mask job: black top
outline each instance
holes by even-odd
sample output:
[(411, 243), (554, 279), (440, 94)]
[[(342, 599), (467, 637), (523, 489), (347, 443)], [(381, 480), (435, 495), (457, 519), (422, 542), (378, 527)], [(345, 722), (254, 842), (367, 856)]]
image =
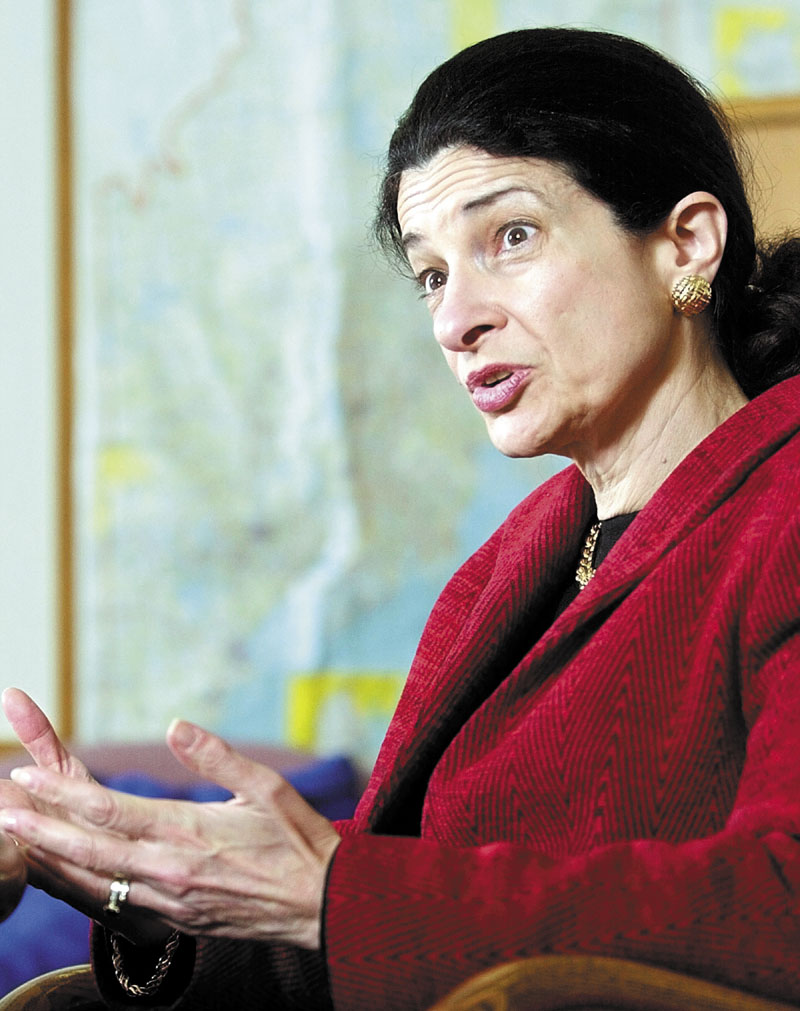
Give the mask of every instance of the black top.
[[(638, 514), (634, 512), (609, 518), (600, 522), (600, 529), (596, 543), (592, 562), (593, 568), (597, 569)], [(577, 596), (582, 588), (575, 578), (580, 558), (580, 553), (576, 560), (574, 569), (560, 599), (556, 612), (556, 616), (560, 615)], [(594, 518), (585, 532), (584, 539), (581, 543), (581, 551), (591, 528), (598, 521)]]

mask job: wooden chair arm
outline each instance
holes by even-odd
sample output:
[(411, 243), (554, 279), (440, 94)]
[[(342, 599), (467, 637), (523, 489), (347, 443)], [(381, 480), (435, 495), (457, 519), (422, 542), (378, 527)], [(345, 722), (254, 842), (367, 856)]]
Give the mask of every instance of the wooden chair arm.
[[(559, 956), (536, 957), (507, 963), (485, 971), (462, 984), (429, 1011), (800, 1011), (798, 1007), (669, 970), (632, 961), (596, 956)], [(97, 990), (90, 967), (83, 965), (50, 972), (24, 984), (0, 1000), (0, 1011), (103, 1011), (106, 1007)]]
[(104, 1011), (107, 1007), (97, 989), (90, 965), (80, 965), (56, 970), (39, 976), (21, 985), (0, 1000), (0, 1011)]
[(673, 971), (632, 961), (607, 957), (575, 955), (552, 955), (535, 957), (506, 963), (487, 970), (468, 980), (434, 1005), (429, 1011), (743, 1011), (798, 1011), (798, 1007)]

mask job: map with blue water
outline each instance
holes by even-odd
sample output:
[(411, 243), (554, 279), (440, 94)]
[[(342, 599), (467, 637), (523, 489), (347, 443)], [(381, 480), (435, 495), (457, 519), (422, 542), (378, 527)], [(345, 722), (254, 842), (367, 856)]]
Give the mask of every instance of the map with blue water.
[[(563, 460), (507, 461), (489, 446), (482, 421), (447, 371), (411, 284), (383, 263), (368, 234), (381, 157), (393, 125), (423, 76), (454, 49), (487, 33), (533, 23), (529, 2), (422, 3), (417, 0), (311, 0), (304, 4), (233, 0), (139, 0), (130, 4), (75, 0), (74, 52), (77, 276), (75, 477), (80, 731), (86, 739), (160, 737), (173, 715), (188, 717), (234, 738), (269, 739), (372, 760), (408, 668), (422, 625), (442, 583), (529, 490), (565, 464)], [(797, 5), (599, 2), (536, 3), (536, 23), (584, 23), (632, 33), (675, 54), (732, 93), (799, 89)]]

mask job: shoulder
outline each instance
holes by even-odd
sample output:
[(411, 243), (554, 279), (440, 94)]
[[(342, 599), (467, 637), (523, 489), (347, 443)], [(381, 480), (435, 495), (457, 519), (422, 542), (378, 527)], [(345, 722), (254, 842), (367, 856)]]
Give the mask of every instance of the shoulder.
[(800, 377), (781, 383), (753, 399), (706, 437), (670, 474), (644, 511), (662, 526), (675, 530), (677, 537), (713, 517), (720, 518), (734, 501), (739, 511), (758, 513), (782, 508), (797, 492), (800, 479)]
[(571, 525), (571, 520), (576, 512), (582, 515), (578, 525), (582, 530), (584, 511), (587, 515), (592, 511), (594, 500), (590, 486), (574, 464), (570, 464), (534, 489), (512, 509), (495, 534), (507, 543), (512, 542), (519, 536), (539, 527), (546, 528), (553, 533)]
[(593, 508), (594, 499), (590, 487), (575, 465), (569, 465), (535, 488), (513, 508), (503, 522), (485, 543), (463, 566), (468, 569), (477, 564), (483, 566), (490, 558), (493, 565), (502, 556), (506, 557), (521, 554), (527, 557), (534, 551), (541, 551), (544, 545), (555, 544), (571, 536), (573, 529), (582, 531)]
[(757, 516), (774, 516), (796, 521), (798, 514), (797, 506), (800, 493), (800, 377), (782, 382), (758, 397), (741, 410), (728, 431), (723, 432), (726, 450), (740, 459), (741, 479), (737, 486), (731, 488), (731, 497), (737, 499), (743, 508)]
[(454, 620), (458, 612), (468, 610), (476, 598), (499, 571), (510, 573), (535, 555), (542, 564), (553, 550), (575, 536), (583, 529), (593, 506), (591, 489), (576, 467), (572, 465), (557, 473), (535, 489), (513, 508), (504, 521), (476, 551), (464, 561), (447, 583), (434, 608), (434, 614), (445, 612), (449, 620)]

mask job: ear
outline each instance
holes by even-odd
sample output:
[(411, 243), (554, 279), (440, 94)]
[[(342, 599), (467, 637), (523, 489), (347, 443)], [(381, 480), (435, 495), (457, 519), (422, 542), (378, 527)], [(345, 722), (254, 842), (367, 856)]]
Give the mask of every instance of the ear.
[(668, 273), (670, 286), (681, 277), (690, 274), (700, 274), (712, 283), (719, 268), (727, 239), (727, 215), (719, 199), (709, 192), (699, 191), (687, 195), (678, 202), (663, 223), (661, 228), (663, 264)]

